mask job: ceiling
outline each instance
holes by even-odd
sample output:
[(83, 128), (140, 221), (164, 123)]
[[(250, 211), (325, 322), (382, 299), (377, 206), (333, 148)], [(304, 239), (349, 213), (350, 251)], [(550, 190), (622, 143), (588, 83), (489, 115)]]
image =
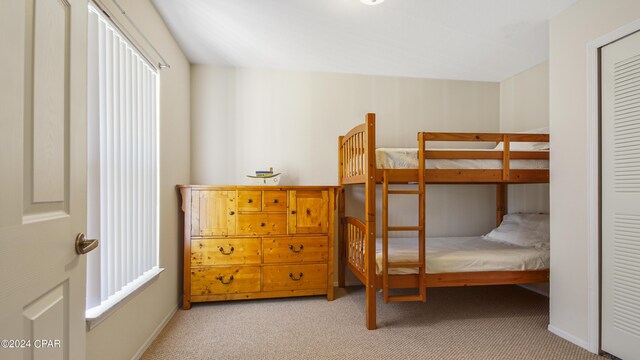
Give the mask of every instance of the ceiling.
[(235, 66), (434, 78), (488, 81), (500, 81), (548, 59), (548, 19), (572, 4), (576, 0), (387, 0), (376, 6), (365, 5), (357, 0), (152, 0), (191, 63)]

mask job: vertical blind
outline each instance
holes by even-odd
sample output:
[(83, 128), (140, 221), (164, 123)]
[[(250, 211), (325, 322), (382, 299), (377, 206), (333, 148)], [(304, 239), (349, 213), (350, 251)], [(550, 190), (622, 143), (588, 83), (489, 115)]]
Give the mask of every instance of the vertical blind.
[[(95, 271), (88, 271), (88, 288), (93, 294), (87, 293), (87, 309), (98, 307), (139, 282), (151, 272), (158, 269), (158, 83), (158, 73), (99, 9), (89, 4), (89, 97), (94, 100), (89, 110), (89, 127), (94, 126), (98, 145), (94, 146), (99, 156), (89, 156), (89, 169), (93, 160), (100, 163), (93, 166), (97, 174), (92, 178), (99, 182), (94, 203), (89, 201), (89, 216), (94, 212), (95, 225), (94, 232), (100, 236), (99, 256), (88, 259), (100, 264), (89, 264)], [(89, 179), (91, 189), (91, 173)]]

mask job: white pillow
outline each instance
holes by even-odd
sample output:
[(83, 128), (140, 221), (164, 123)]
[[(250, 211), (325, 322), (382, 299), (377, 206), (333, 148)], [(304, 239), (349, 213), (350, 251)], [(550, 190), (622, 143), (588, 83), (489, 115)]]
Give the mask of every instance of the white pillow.
[[(547, 142), (510, 142), (510, 151), (531, 151), (550, 150), (549, 143)], [(542, 128), (534, 129), (526, 131), (519, 133), (536, 134), (549, 134), (549, 128), (547, 127)], [(501, 151), (503, 150), (503, 143), (501, 142), (493, 149)]]
[(549, 214), (508, 214), (503, 217), (502, 223), (488, 234), (482, 237), (486, 240), (499, 242), (526, 247), (549, 248), (549, 243), (550, 235), (549, 218)]

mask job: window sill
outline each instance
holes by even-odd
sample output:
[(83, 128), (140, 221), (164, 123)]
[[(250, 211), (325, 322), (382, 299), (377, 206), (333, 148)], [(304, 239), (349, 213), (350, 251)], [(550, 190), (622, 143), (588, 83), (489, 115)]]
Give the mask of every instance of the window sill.
[(107, 318), (113, 314), (121, 307), (138, 294), (154, 282), (165, 269), (156, 267), (148, 271), (139, 278), (128, 285), (98, 306), (88, 309), (85, 314), (86, 322), (86, 330), (90, 331)]

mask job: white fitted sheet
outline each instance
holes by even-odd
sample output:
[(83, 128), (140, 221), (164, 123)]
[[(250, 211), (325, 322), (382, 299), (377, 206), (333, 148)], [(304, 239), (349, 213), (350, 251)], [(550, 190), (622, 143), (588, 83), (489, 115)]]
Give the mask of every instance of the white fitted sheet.
[[(376, 164), (378, 169), (418, 169), (418, 148), (378, 148), (376, 151)], [(426, 169), (502, 169), (502, 160), (490, 159), (427, 159), (426, 164)], [(549, 169), (549, 160), (510, 160), (510, 169)], [(493, 149), (466, 149), (474, 151), (496, 151)], [(451, 150), (465, 150), (463, 149), (429, 149), (434, 151)]]
[[(428, 238), (426, 242), (426, 273), (433, 273), (500, 271), (537, 270), (548, 269), (550, 260), (549, 249), (545, 249), (530, 247), (523, 247), (485, 240), (481, 237), (462, 237)], [(414, 238), (389, 238), (389, 262), (418, 262), (418, 239)], [(382, 239), (378, 237), (376, 248), (376, 270), (379, 275), (382, 270)], [(389, 270), (389, 274), (415, 274), (419, 271), (414, 268), (395, 268)]]

